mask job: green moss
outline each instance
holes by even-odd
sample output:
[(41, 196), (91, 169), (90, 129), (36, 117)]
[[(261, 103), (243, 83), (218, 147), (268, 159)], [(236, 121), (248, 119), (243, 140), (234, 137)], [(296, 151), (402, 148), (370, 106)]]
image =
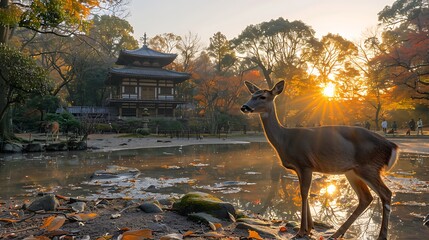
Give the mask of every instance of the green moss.
[(220, 199), (209, 194), (204, 193), (200, 192), (192, 192), (187, 194), (179, 201), (173, 204), (173, 209), (179, 212), (180, 214), (187, 215), (191, 213), (202, 212), (206, 213), (211, 214), (216, 217), (229, 219), (228, 212), (235, 215), (235, 209), (230, 203), (224, 202)]

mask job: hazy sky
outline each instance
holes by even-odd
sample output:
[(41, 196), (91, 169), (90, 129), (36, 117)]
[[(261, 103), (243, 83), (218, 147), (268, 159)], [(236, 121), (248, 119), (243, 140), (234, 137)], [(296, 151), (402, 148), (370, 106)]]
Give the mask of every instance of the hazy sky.
[(130, 9), (130, 15), (127, 19), (134, 28), (135, 36), (138, 40), (146, 32), (149, 38), (162, 33), (172, 33), (182, 36), (190, 32), (199, 36), (203, 44), (207, 45), (214, 33), (220, 31), (229, 39), (236, 37), (249, 25), (256, 24), (281, 17), (290, 21), (300, 20), (313, 28), (316, 32), (316, 36), (320, 37), (330, 32), (337, 33), (350, 40), (358, 40), (368, 28), (374, 28), (377, 24), (377, 14), (387, 5), (391, 6), (396, 0), (131, 0)]

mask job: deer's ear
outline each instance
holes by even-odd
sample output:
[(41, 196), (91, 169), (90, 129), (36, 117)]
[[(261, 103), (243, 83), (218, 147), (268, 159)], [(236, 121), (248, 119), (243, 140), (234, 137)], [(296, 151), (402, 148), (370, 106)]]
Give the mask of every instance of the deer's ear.
[(281, 93), (284, 89), (285, 82), (286, 81), (282, 80), (276, 84), (271, 90), (272, 94), (277, 95)]
[(260, 90), (261, 89), (252, 83), (247, 81), (246, 81), (244, 82), (246, 86), (251, 94), (255, 93), (255, 92)]

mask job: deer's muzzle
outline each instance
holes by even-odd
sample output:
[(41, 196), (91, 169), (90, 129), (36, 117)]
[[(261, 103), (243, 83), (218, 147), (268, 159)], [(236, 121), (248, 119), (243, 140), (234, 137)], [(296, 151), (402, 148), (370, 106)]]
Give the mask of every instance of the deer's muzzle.
[(250, 107), (246, 105), (244, 105), (241, 107), (241, 111), (244, 113), (247, 113), (252, 112), (255, 110)]

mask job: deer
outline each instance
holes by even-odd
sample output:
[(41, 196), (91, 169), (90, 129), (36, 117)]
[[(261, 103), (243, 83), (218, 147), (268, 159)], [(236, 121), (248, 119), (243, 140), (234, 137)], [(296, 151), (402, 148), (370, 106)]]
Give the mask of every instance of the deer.
[(387, 239), (389, 216), (390, 218), (392, 193), (382, 180), (382, 173), (391, 169), (398, 159), (399, 149), (397, 145), (378, 134), (361, 127), (341, 126), (325, 126), (306, 128), (286, 128), (279, 121), (274, 100), (284, 89), (285, 81), (281, 80), (271, 89), (261, 89), (252, 83), (245, 81), (245, 85), (251, 94), (251, 98), (240, 109), (245, 114), (259, 114), (265, 136), (270, 144), (274, 149), (283, 167), (292, 170), (297, 174), (299, 182), (301, 199), (301, 219), (300, 228), (293, 239), (309, 236), (313, 227), (313, 223), (308, 202), (309, 191), (311, 186), (313, 172), (318, 172), (324, 174), (344, 174), (350, 185), (357, 195), (359, 204), (348, 218), (329, 239), (335, 239), (343, 236), (348, 229), (372, 202), (373, 197), (369, 189), (372, 189), (381, 200), (382, 206), (382, 220), (378, 240)]
[(53, 141), (57, 141), (59, 136), (59, 134), (60, 126), (58, 122), (54, 121), (55, 122), (49, 122), (46, 126), (46, 131), (47, 137), (46, 139), (48, 142), (50, 138)]

